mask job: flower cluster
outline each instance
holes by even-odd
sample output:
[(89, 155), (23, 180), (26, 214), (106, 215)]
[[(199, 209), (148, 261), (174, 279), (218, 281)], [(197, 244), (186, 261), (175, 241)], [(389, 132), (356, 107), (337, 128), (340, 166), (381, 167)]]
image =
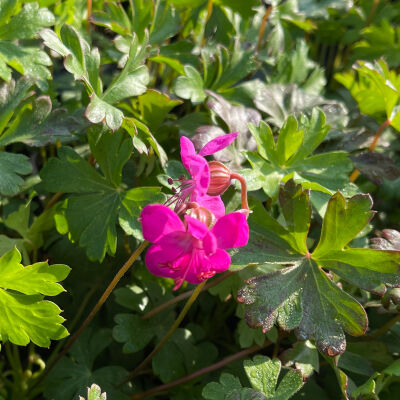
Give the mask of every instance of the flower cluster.
[[(175, 279), (175, 289), (179, 288), (184, 281), (194, 284), (198, 283), (228, 269), (231, 261), (226, 249), (247, 245), (249, 233), (247, 221), (248, 212), (246, 185), (244, 180), (240, 175), (233, 173), (221, 163), (214, 161), (208, 162), (204, 157), (215, 153), (230, 145), (239, 134), (235, 132), (215, 138), (209, 142), (197, 153), (190, 139), (182, 137), (180, 142), (182, 162), (189, 174), (189, 178), (182, 176), (178, 179), (179, 183), (173, 194), (164, 205), (157, 204), (145, 206), (140, 217), (142, 225), (144, 238), (153, 244), (146, 253), (145, 264), (154, 275)], [(242, 210), (225, 215), (225, 208), (220, 196), (229, 186), (232, 179), (239, 179), (242, 184)], [(174, 180), (170, 179), (168, 183), (172, 184)], [(168, 207), (174, 205), (174, 210)]]

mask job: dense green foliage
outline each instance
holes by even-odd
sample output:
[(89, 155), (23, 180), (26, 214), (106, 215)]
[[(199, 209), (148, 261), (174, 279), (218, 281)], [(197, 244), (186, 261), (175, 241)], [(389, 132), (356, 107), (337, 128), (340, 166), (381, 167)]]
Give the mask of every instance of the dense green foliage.
[[(249, 0), (0, 0), (0, 400), (122, 400), (147, 398), (229, 400), (238, 399), (385, 400), (400, 398), (400, 145), (400, 2), (380, 0), (271, 1)], [(228, 132), (240, 133), (233, 144), (212, 156), (246, 178), (249, 198), (249, 244), (230, 251), (232, 263), (229, 271), (211, 278), (168, 341), (162, 342), (196, 286), (185, 283), (175, 293), (173, 280), (152, 276), (135, 250), (145, 247), (139, 215), (147, 204), (164, 203), (172, 193), (169, 178), (177, 179), (186, 172), (180, 162), (179, 136), (190, 137), (198, 150), (208, 141)], [(86, 329), (83, 322), (121, 266), (134, 262), (102, 307)], [(228, 213), (241, 207), (240, 188), (232, 184), (222, 197)], [(160, 341), (163, 346), (140, 371), (135, 370)]]

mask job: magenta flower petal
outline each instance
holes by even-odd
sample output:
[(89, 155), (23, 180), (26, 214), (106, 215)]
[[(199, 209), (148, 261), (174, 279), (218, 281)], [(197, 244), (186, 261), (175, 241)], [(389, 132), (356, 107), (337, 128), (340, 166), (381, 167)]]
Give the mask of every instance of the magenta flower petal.
[(214, 235), (209, 231), (204, 237), (203, 240), (203, 246), (206, 255), (208, 256), (211, 254), (215, 253), (217, 250), (217, 241)]
[(233, 133), (222, 135), (214, 139), (209, 142), (200, 150), (198, 154), (201, 156), (205, 156), (213, 154), (225, 148), (231, 144), (236, 138), (238, 136), (238, 132), (233, 132)]
[(179, 231), (184, 232), (185, 228), (182, 222), (174, 211), (163, 205), (157, 204), (145, 206), (142, 211), (140, 217), (142, 225), (143, 237), (150, 242), (157, 242), (162, 237), (171, 232)]
[(203, 157), (194, 155), (186, 157), (187, 167), (185, 166), (192, 177), (195, 184), (194, 190), (192, 190), (200, 195), (205, 195), (208, 189), (210, 181), (210, 174), (209, 167), (207, 161)]
[(191, 234), (194, 238), (201, 240), (203, 239), (203, 238), (209, 231), (208, 227), (202, 222), (194, 218), (187, 215), (185, 215), (185, 221), (187, 225), (187, 232)]
[(175, 279), (182, 275), (182, 269), (178, 264), (177, 266), (177, 261), (181, 261), (184, 266), (189, 261), (192, 253), (181, 254), (178, 258), (174, 259), (169, 259), (169, 257), (166, 257), (165, 251), (165, 247), (158, 244), (153, 244), (148, 250), (145, 257), (145, 263), (148, 269), (153, 275)]
[(218, 250), (211, 256), (208, 259), (213, 270), (217, 273), (223, 272), (227, 270), (229, 268), (231, 261), (230, 255), (225, 251), (220, 249), (216, 249)]
[(234, 212), (226, 215), (220, 218), (216, 223), (212, 229), (211, 232), (216, 236), (217, 240), (218, 248), (225, 249), (243, 246), (247, 244), (249, 236), (249, 228), (247, 223), (246, 216), (242, 213), (238, 212)]
[(190, 139), (184, 136), (183, 135), (180, 139), (181, 155), (182, 162), (185, 168), (189, 171), (188, 162), (188, 157), (190, 157), (196, 154), (194, 146)]

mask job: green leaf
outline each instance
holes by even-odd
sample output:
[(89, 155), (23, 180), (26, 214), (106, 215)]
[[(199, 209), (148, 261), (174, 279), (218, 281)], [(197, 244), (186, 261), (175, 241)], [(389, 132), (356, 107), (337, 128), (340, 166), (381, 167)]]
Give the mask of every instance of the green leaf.
[(57, 228), (63, 233), (69, 233), (70, 240), (78, 242), (81, 247), (85, 247), (88, 255), (92, 259), (103, 260), (106, 253), (114, 254), (116, 250), (116, 242), (117, 238), (116, 225), (120, 211), (120, 218), (123, 225), (130, 233), (137, 233), (137, 224), (132, 220), (138, 215), (146, 202), (163, 200), (164, 196), (157, 192), (156, 188), (136, 188), (131, 191), (126, 191), (120, 186), (122, 169), (129, 158), (132, 150), (132, 144), (120, 130), (114, 134), (109, 131), (95, 129), (88, 134), (92, 152), (95, 156), (104, 175), (99, 173), (73, 150), (67, 147), (60, 148), (58, 152), (58, 158), (51, 158), (41, 171), (41, 176), (47, 190), (54, 192), (61, 192), (73, 194), (64, 201), (56, 216)]
[(388, 156), (384, 154), (375, 152), (364, 152), (352, 156), (351, 158), (353, 162), (355, 167), (373, 183), (380, 186), (384, 183), (385, 179), (391, 180), (392, 181), (400, 177), (400, 171), (397, 167), (394, 161)]
[(28, 90), (33, 86), (34, 80), (31, 78), (23, 77), (17, 81), (12, 80), (8, 83), (3, 84), (0, 89), (0, 136), (7, 125), (18, 106), (28, 94)]
[[(354, 336), (362, 335), (366, 331), (367, 321), (365, 311), (358, 302), (336, 285), (323, 270), (329, 270), (358, 287), (383, 294), (386, 287), (399, 286), (400, 251), (362, 248), (346, 248), (347, 244), (356, 237), (369, 221), (373, 213), (370, 209), (372, 204), (369, 195), (357, 195), (347, 200), (340, 193), (336, 193), (329, 201), (323, 222), (320, 241), (313, 253), (302, 256), (298, 243), (304, 243), (305, 235), (310, 219), (310, 212), (307, 193), (289, 181), (281, 190), (279, 197), (287, 228), (283, 227), (274, 220), (258, 205), (249, 219), (250, 228), (259, 232), (259, 236), (250, 235), (249, 246), (255, 239), (259, 254), (253, 258), (258, 262), (263, 256), (266, 261), (276, 258), (277, 250), (263, 252), (263, 248), (273, 240), (278, 244), (282, 239), (290, 248), (280, 244), (284, 263), (284, 253), (293, 257), (299, 256), (292, 266), (248, 280), (248, 286), (239, 291), (238, 300), (248, 305), (245, 318), (251, 327), (263, 326), (264, 331), (269, 330), (276, 321), (284, 330), (296, 329), (297, 336), (302, 339), (315, 339), (319, 350), (331, 356), (343, 353), (346, 345), (344, 331)], [(294, 215), (300, 219), (297, 223)], [(242, 250), (238, 249), (239, 257)]]
[(108, 87), (102, 96), (102, 100), (110, 104), (114, 104), (122, 99), (139, 95), (145, 92), (149, 81), (149, 74), (146, 66), (141, 65), (147, 54), (147, 42), (142, 43), (139, 47), (139, 41), (136, 35), (134, 35), (130, 46), (128, 59), (122, 71)]
[(34, 2), (35, 3), (29, 3), (24, 5), (20, 12), (10, 19), (8, 23), (2, 24), (0, 27), (0, 39), (6, 40), (23, 39), (30, 39), (35, 37), (39, 30), (46, 26), (50, 26), (54, 24), (55, 20), (53, 14), (46, 8), (39, 8), (38, 4)]
[(85, 115), (91, 123), (105, 122), (108, 127), (114, 131), (121, 126), (124, 115), (122, 111), (113, 105), (128, 97), (137, 96), (145, 92), (149, 79), (147, 67), (142, 65), (147, 55), (147, 37), (140, 46), (138, 37), (134, 34), (130, 44), (129, 51), (124, 67), (103, 93), (102, 84), (99, 76), (100, 60), (100, 55), (97, 48), (90, 49), (89, 45), (78, 32), (75, 28), (64, 24), (60, 31), (61, 39), (51, 30), (42, 30), (41, 36), (47, 46), (65, 58), (64, 64), (67, 71), (73, 74), (75, 79), (83, 80), (90, 96), (90, 102), (86, 110)]
[(295, 239), (296, 243), (296, 249), (299, 253), (304, 254), (308, 253), (307, 245), (306, 242), (310, 225), (311, 213), (311, 206), (309, 203), (309, 195), (301, 189), (301, 186), (295, 184), (294, 181), (290, 180), (279, 193), (279, 201), (281, 205), (283, 214), (286, 221), (286, 228)]
[(8, 340), (18, 345), (26, 345), (31, 341), (41, 347), (48, 347), (51, 339), (61, 339), (68, 335), (68, 331), (61, 325), (64, 320), (60, 315), (61, 310), (53, 303), (43, 299), (43, 295), (55, 296), (64, 290), (57, 282), (65, 279), (71, 269), (65, 265), (56, 265), (50, 266), (45, 262), (38, 263), (24, 267), (20, 264), (21, 256), (16, 248), (0, 257), (0, 316), (0, 339), (4, 341)]
[(318, 258), (333, 250), (341, 250), (368, 224), (375, 214), (371, 211), (372, 203), (372, 199), (370, 195), (357, 195), (347, 200), (339, 191), (329, 201), (323, 222), (321, 236), (318, 245), (314, 250), (313, 255)]
[(98, 385), (94, 384), (92, 384), (90, 388), (87, 388), (87, 397), (86, 399), (80, 396), (79, 399), (80, 400), (107, 400), (107, 396), (105, 392), (103, 393), (101, 393), (101, 389)]
[(176, 80), (173, 89), (177, 96), (186, 99), (190, 99), (194, 103), (200, 103), (204, 101), (206, 97), (204, 90), (204, 83), (202, 77), (196, 69), (189, 65), (185, 65), (184, 68), (185, 76), (179, 76)]
[(279, 165), (279, 163), (276, 152), (276, 147), (274, 139), (273, 134), (270, 127), (262, 120), (258, 128), (254, 124), (249, 124), (249, 129), (255, 139), (257, 143), (257, 148), (258, 152), (263, 158), (267, 160), (274, 165)]
[(26, 4), (21, 8), (19, 2), (13, 1), (3, 0), (0, 6), (1, 21), (0, 26), (0, 77), (8, 82), (11, 80), (11, 70), (8, 66), (14, 69), (21, 74), (33, 77), (40, 81), (36, 83), (42, 88), (46, 90), (47, 86), (46, 80), (51, 78), (50, 73), (46, 67), (51, 65), (51, 61), (47, 54), (37, 47), (31, 47), (27, 43), (22, 46), (17, 43), (17, 39), (34, 39), (42, 28), (53, 25), (55, 21), (53, 14), (46, 8), (39, 8), (38, 2), (30, 2)]
[(8, 145), (12, 143), (21, 142), (33, 146), (42, 146), (58, 141), (72, 140), (72, 131), (78, 127), (78, 122), (72, 117), (67, 114), (66, 110), (52, 110), (52, 103), (50, 97), (46, 96), (41, 96), (36, 98), (33, 102), (24, 106), (15, 114), (14, 118), (8, 128), (0, 137), (0, 146)]
[(267, 122), (279, 127), (281, 127), (289, 115), (294, 115), (299, 119), (301, 114), (305, 114), (308, 118), (312, 115), (313, 109), (318, 108), (325, 114), (327, 122), (332, 128), (338, 129), (342, 129), (347, 125), (348, 119), (348, 112), (343, 103), (333, 100), (329, 100), (319, 95), (309, 93), (303, 89), (294, 84), (290, 85), (278, 84), (267, 84), (256, 79), (239, 85), (235, 89), (250, 97), (254, 102), (257, 109), (267, 114), (268, 116)]
[(24, 175), (29, 174), (32, 170), (32, 166), (27, 156), (20, 154), (9, 153), (4, 151), (0, 153), (0, 194), (8, 196), (12, 196), (18, 193), (20, 189), (24, 182), (20, 175)]
[[(380, 60), (372, 64), (368, 62), (359, 61), (355, 69), (357, 71), (359, 79), (357, 81), (354, 73), (348, 72), (339, 74), (335, 74), (335, 79), (344, 85), (350, 92), (357, 102), (361, 112), (378, 118), (384, 115), (387, 120), (395, 120), (393, 113), (395, 107), (398, 103), (400, 94), (400, 75), (397, 75), (395, 71), (390, 71), (384, 60)], [(398, 131), (399, 125), (391, 123)]]
[(158, 129), (165, 119), (169, 112), (175, 107), (183, 103), (178, 100), (171, 100), (166, 94), (150, 89), (144, 94), (138, 97), (139, 105), (141, 112), (142, 117), (142, 121), (148, 126), (150, 130), (154, 131)]
[(294, 154), (295, 154), (302, 142), (303, 138), (303, 131), (298, 131), (297, 121), (294, 116), (289, 116), (282, 127), (279, 134), (276, 149), (278, 160), (279, 165), (284, 165), (287, 160)]
[(117, 314), (115, 317), (115, 321), (117, 325), (113, 328), (113, 336), (116, 341), (120, 343), (124, 343), (123, 350), (126, 353), (135, 353), (144, 348), (156, 335), (153, 324), (149, 324), (148, 321), (142, 319), (140, 316), (131, 314)]
[(352, 398), (354, 398), (359, 399), (359, 398), (363, 399), (378, 400), (378, 398), (376, 394), (376, 384), (375, 380), (379, 375), (379, 373), (375, 373), (364, 383), (360, 386), (353, 390), (351, 393)]
[(122, 111), (104, 101), (93, 93), (90, 99), (91, 100), (85, 112), (85, 116), (90, 122), (95, 123), (105, 122), (108, 127), (113, 131), (117, 130), (121, 126), (123, 119), (124, 115)]
[(333, 190), (342, 189), (348, 181), (348, 176), (353, 168), (347, 152), (332, 152), (310, 155), (322, 141), (328, 132), (329, 128), (326, 124), (325, 115), (320, 109), (313, 109), (311, 118), (301, 115), (299, 125), (293, 116), (289, 116), (279, 133), (276, 147), (273, 138), (271, 129), (262, 121), (257, 129), (254, 125), (250, 125), (250, 129), (258, 145), (258, 154), (251, 152), (245, 153), (254, 171), (255, 177), (259, 180), (261, 188), (272, 198), (276, 196), (281, 181), (285, 182), (293, 178), (305, 188), (309, 188), (331, 194)]
[[(299, 341), (292, 347), (294, 348), (288, 350), (283, 353), (282, 360), (286, 366), (294, 363), (296, 369), (300, 370), (303, 376), (307, 378), (311, 376), (314, 371), (319, 371), (319, 357), (318, 352), (315, 346), (308, 340), (304, 341)], [(347, 355), (347, 352), (343, 353)]]
[(166, 196), (162, 193), (158, 187), (139, 187), (127, 191), (123, 199), (119, 216), (119, 222), (121, 226), (128, 235), (132, 235), (139, 240), (143, 240), (142, 229), (141, 225), (138, 219), (144, 206), (154, 203), (164, 203), (166, 200)]
[(245, 360), (243, 364), (247, 376), (253, 388), (251, 389), (242, 387), (239, 379), (229, 374), (223, 373), (220, 378), (220, 383), (212, 382), (205, 386), (202, 393), (203, 397), (208, 400), (230, 400), (234, 399), (249, 400), (262, 400), (266, 399), (277, 400), (287, 400), (293, 396), (303, 385), (303, 380), (299, 371), (293, 370), (289, 370), (277, 386), (278, 378), (281, 371), (281, 363), (279, 359), (270, 359), (264, 356), (259, 355), (250, 360)]
[(125, 118), (123, 122), (122, 126), (134, 140), (136, 137), (140, 139), (143, 144), (147, 142), (157, 155), (159, 158), (161, 164), (164, 168), (168, 158), (168, 156), (163, 148), (158, 142), (148, 127), (142, 122), (135, 118)]
[[(220, 379), (220, 383), (212, 382), (207, 384), (204, 388), (202, 392), (202, 396), (207, 400), (227, 400), (235, 398), (241, 398), (240, 393), (242, 390), (242, 386), (239, 379), (230, 374), (222, 373)], [(263, 396), (258, 398), (262, 400), (265, 397)]]
[(399, 33), (399, 28), (391, 25), (389, 21), (383, 18), (379, 23), (366, 27), (362, 32), (362, 40), (355, 43), (352, 57), (355, 61), (359, 59), (373, 61), (380, 58), (384, 58), (387, 62), (390, 68), (397, 68), (400, 64), (399, 52), (400, 48)]
[(117, 387), (118, 383), (124, 380), (128, 374), (126, 370), (119, 366), (108, 365), (107, 367), (96, 368), (95, 364), (98, 357), (110, 344), (112, 340), (109, 330), (102, 329), (95, 332), (89, 328), (83, 333), (70, 349), (69, 354), (71, 358), (66, 356), (62, 358), (48, 375), (44, 382), (44, 397), (49, 400), (56, 398), (62, 400), (69, 400), (85, 395), (89, 386), (96, 382), (101, 382), (102, 388), (107, 392), (111, 399), (125, 400), (129, 400), (129, 386), (125, 384), (120, 388)]

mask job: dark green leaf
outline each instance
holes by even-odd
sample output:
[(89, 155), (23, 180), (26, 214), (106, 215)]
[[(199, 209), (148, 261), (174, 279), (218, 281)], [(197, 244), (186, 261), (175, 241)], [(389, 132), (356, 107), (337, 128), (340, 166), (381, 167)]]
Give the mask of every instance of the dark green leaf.
[(351, 158), (356, 168), (363, 174), (372, 182), (377, 185), (382, 185), (385, 179), (394, 180), (400, 177), (400, 171), (392, 159), (386, 155), (381, 153), (371, 152), (365, 152), (352, 156)]
[(32, 170), (32, 166), (28, 158), (24, 155), (5, 152), (0, 152), (0, 194), (11, 196), (17, 194), (24, 182), (22, 178), (18, 175), (24, 175), (29, 174)]
[[(346, 248), (347, 244), (364, 228), (373, 215), (371, 208), (372, 203), (369, 195), (357, 195), (347, 200), (338, 192), (329, 201), (323, 222), (320, 241), (313, 253), (298, 258), (293, 266), (250, 279), (247, 286), (239, 291), (238, 300), (249, 305), (246, 312), (246, 318), (250, 326), (262, 326), (265, 331), (270, 329), (276, 321), (285, 330), (296, 329), (296, 334), (302, 339), (315, 338), (318, 349), (329, 355), (342, 354), (345, 348), (344, 331), (354, 336), (363, 335), (367, 326), (367, 318), (364, 310), (358, 302), (338, 287), (322, 269), (328, 269), (355, 285), (367, 290), (383, 294), (386, 287), (400, 286), (399, 276), (400, 252), (392, 250), (381, 250), (361, 248)], [(289, 181), (281, 191), (280, 200), (286, 222), (287, 229), (280, 225), (259, 207), (254, 209), (255, 220), (249, 219), (250, 229), (256, 228), (259, 233), (259, 249), (274, 240), (278, 243), (283, 239), (299, 255), (296, 238), (301, 238), (301, 243), (305, 243), (305, 235), (310, 219), (309, 205), (305, 193)], [(293, 215), (298, 216), (300, 221), (295, 222)], [(271, 256), (260, 253), (268, 260)], [(254, 239), (250, 237), (250, 246)], [(290, 249), (284, 250), (290, 255)], [(239, 257), (242, 250), (238, 250)]]
[(48, 376), (46, 377), (44, 395), (46, 399), (51, 399), (56, 398), (62, 400), (70, 400), (86, 393), (88, 387), (97, 382), (101, 382), (102, 387), (111, 398), (119, 400), (129, 400), (129, 389), (127, 384), (117, 389), (117, 384), (125, 379), (128, 373), (124, 368), (117, 366), (108, 366), (100, 368), (96, 368), (94, 364), (98, 356), (109, 346), (112, 340), (109, 330), (99, 330), (94, 333), (90, 328), (85, 331), (71, 348), (69, 352), (71, 358), (66, 357), (62, 358)]

